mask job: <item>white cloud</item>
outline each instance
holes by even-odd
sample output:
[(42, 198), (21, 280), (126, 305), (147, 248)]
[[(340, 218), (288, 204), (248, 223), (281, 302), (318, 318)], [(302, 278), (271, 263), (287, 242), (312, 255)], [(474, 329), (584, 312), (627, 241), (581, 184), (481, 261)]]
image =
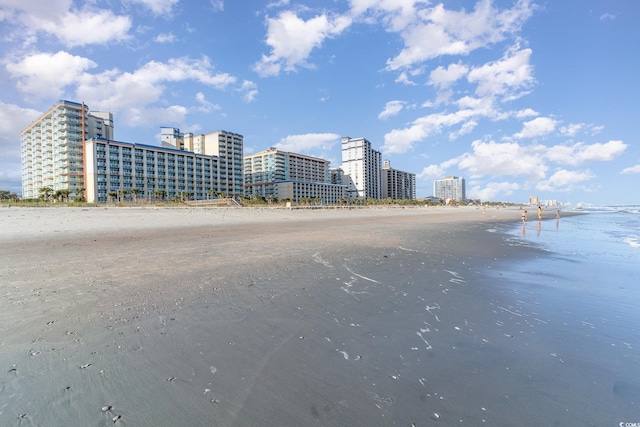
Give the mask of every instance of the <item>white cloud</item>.
[(523, 128), (521, 132), (514, 134), (514, 137), (518, 139), (529, 138), (533, 138), (546, 135), (553, 132), (558, 124), (558, 121), (547, 117), (538, 117), (530, 121), (523, 123)]
[(615, 20), (616, 16), (614, 14), (608, 13), (604, 13), (604, 14), (600, 16), (600, 20), (606, 20), (611, 21)]
[(179, 0), (128, 0), (134, 3), (138, 3), (143, 5), (153, 12), (153, 14), (158, 15), (167, 15), (171, 14), (174, 6), (178, 4)]
[(214, 12), (220, 12), (224, 11), (224, 1), (222, 0), (210, 0), (210, 3)]
[(562, 169), (553, 173), (548, 180), (541, 181), (536, 185), (536, 189), (540, 191), (552, 191), (565, 192), (574, 190), (577, 185), (594, 178), (595, 176), (590, 170), (580, 171), (571, 171)]
[(468, 66), (459, 62), (457, 63), (451, 64), (446, 68), (440, 66), (433, 70), (430, 74), (429, 84), (436, 86), (439, 89), (444, 89), (450, 87), (454, 83), (463, 77), (466, 76), (469, 70)]
[(120, 41), (128, 38), (128, 32), (131, 26), (131, 19), (126, 16), (116, 15), (110, 10), (93, 7), (92, 3), (87, 3), (81, 8), (74, 8), (71, 0), (51, 0), (46, 2), (46, 7), (41, 1), (33, 0), (13, 1), (9, 2), (4, 0), (0, 12), (0, 20), (10, 20), (14, 30), (10, 38), (18, 40), (24, 40), (26, 45), (36, 43), (39, 32), (52, 35), (68, 47), (81, 46), (92, 44), (104, 44), (114, 41)]
[(539, 115), (539, 113), (534, 110), (530, 108), (525, 108), (527, 109), (520, 110), (515, 113), (515, 117), (519, 118), (523, 118), (534, 117)]
[(390, 117), (395, 116), (401, 112), (404, 107), (405, 103), (404, 101), (394, 100), (395, 101), (390, 101), (386, 103), (385, 108), (378, 116), (379, 119), (386, 119)]
[(212, 103), (207, 100), (205, 96), (202, 92), (198, 92), (195, 97), (197, 102), (201, 105), (196, 109), (200, 112), (207, 113), (208, 113), (214, 110), (219, 110), (221, 109), (220, 105)]
[(172, 33), (160, 33), (155, 39), (156, 42), (161, 44), (168, 43), (174, 43), (176, 40), (176, 36)]
[(116, 15), (108, 10), (83, 10), (81, 11), (70, 11), (59, 17), (52, 16), (41, 19), (34, 17), (30, 19), (29, 25), (32, 29), (52, 34), (68, 47), (83, 46), (93, 44), (105, 44), (115, 41), (122, 41), (129, 38), (128, 32), (131, 26), (131, 21), (129, 17)]
[(556, 145), (548, 148), (545, 154), (545, 158), (556, 163), (561, 164), (576, 165), (591, 161), (610, 161), (622, 154), (628, 146), (619, 140), (613, 140), (606, 143), (595, 143), (593, 144), (577, 143), (570, 145)]
[(498, 196), (504, 197), (506, 196), (510, 196), (516, 191), (521, 189), (520, 184), (511, 182), (488, 182), (484, 188), (482, 188), (478, 185), (472, 186), (467, 192), (467, 197), (473, 199), (478, 199), (482, 201), (494, 201), (498, 200)]
[[(387, 15), (387, 26), (389, 31), (399, 32), (404, 41), (405, 47), (397, 56), (387, 61), (388, 69), (395, 70), (405, 68), (444, 55), (466, 55), (478, 48), (502, 41), (509, 35), (518, 31), (522, 25), (532, 14), (532, 7), (529, 1), (525, 0), (517, 2), (514, 8), (500, 11), (493, 8), (491, 0), (480, 0), (469, 14), (464, 10), (456, 11), (448, 10), (440, 3), (432, 7), (426, 2), (410, 1), (400, 2), (384, 1), (352, 0), (352, 10), (357, 14), (371, 9), (395, 13)], [(416, 10), (416, 6), (425, 6)]]
[(253, 82), (248, 80), (244, 80), (238, 90), (245, 95), (242, 96), (244, 100), (249, 103), (255, 100), (259, 92), (257, 84)]
[(503, 96), (508, 100), (516, 99), (526, 93), (525, 90), (533, 85), (534, 81), (530, 59), (532, 53), (531, 49), (510, 49), (500, 60), (488, 63), (478, 67), (474, 67), (468, 74), (468, 81), (471, 83), (477, 83), (476, 94), (481, 97), (488, 96), (495, 96), (499, 95)]
[(7, 64), (6, 68), (12, 78), (16, 80), (16, 86), (20, 91), (41, 97), (59, 97), (67, 86), (75, 84), (86, 70), (96, 67), (96, 63), (87, 58), (72, 55), (64, 51), (60, 51), (53, 54), (49, 53), (39, 53), (24, 57), (16, 62)]
[(461, 136), (471, 133), (478, 123), (474, 120), (470, 120), (466, 122), (458, 129), (459, 130), (450, 133), (449, 136), (449, 140), (454, 140), (460, 137)]
[(590, 124), (580, 123), (571, 123), (570, 125), (564, 126), (560, 128), (560, 133), (565, 136), (573, 137), (580, 133), (587, 133), (591, 135), (594, 135), (602, 131), (605, 128), (602, 126), (598, 126)]
[(564, 126), (560, 128), (560, 132), (562, 135), (572, 137), (576, 135), (583, 129), (584, 125), (583, 123), (573, 123), (566, 126)]
[(316, 149), (329, 150), (338, 143), (340, 139), (340, 135), (332, 133), (308, 133), (310, 134), (290, 135), (280, 140), (275, 146), (278, 150), (289, 151), (299, 153), (304, 153)]
[(499, 143), (492, 141), (485, 142), (477, 140), (472, 143), (472, 153), (466, 153), (459, 157), (458, 167), (469, 171), (473, 177), (488, 176), (522, 176), (534, 180), (543, 180), (548, 167), (544, 162), (544, 146), (539, 145), (523, 146), (513, 142), (505, 143)]
[(400, 83), (411, 86), (415, 86), (417, 84), (412, 80), (411, 80), (407, 72), (401, 72), (395, 80), (396, 83)]
[(174, 118), (183, 118), (187, 110), (179, 110), (176, 106), (167, 108), (150, 107), (150, 105), (160, 101), (166, 89), (165, 84), (191, 80), (221, 90), (223, 90), (236, 83), (236, 78), (226, 73), (214, 73), (209, 59), (205, 57), (198, 59), (184, 57), (170, 59), (166, 62), (150, 61), (133, 72), (122, 72), (116, 69), (108, 70), (98, 74), (91, 74), (85, 73), (79, 77), (76, 95), (78, 99), (83, 99), (96, 110), (105, 109), (120, 112), (120, 121), (132, 126), (153, 124), (161, 116), (167, 122), (167, 115)]
[(625, 168), (621, 171), (621, 174), (640, 174), (640, 163), (633, 166)]
[(422, 179), (428, 179), (433, 180), (443, 178), (446, 174), (446, 169), (440, 165), (431, 164), (423, 169), (418, 175), (417, 173), (417, 178)]
[[(463, 124), (461, 129), (456, 130), (457, 134), (462, 135), (465, 131), (469, 130), (477, 124), (477, 118), (484, 117), (488, 117), (492, 118), (496, 117), (497, 113), (493, 106), (493, 102), (492, 98), (481, 98), (463, 97), (457, 103), (459, 110), (453, 113), (445, 112), (440, 112), (421, 117), (415, 120), (409, 127), (402, 129), (395, 129), (385, 134), (385, 140), (382, 150), (385, 154), (396, 153), (401, 154), (410, 150), (416, 142), (421, 141), (428, 137), (440, 133), (443, 129)], [(456, 137), (455, 132), (449, 136)]]
[(281, 70), (288, 71), (296, 71), (298, 67), (314, 67), (307, 60), (313, 49), (321, 46), (325, 39), (337, 36), (351, 25), (351, 18), (344, 16), (335, 16), (322, 14), (306, 20), (299, 17), (292, 11), (283, 11), (275, 18), (267, 18), (267, 33), (266, 44), (271, 47), (271, 55), (262, 55), (261, 60), (254, 64), (253, 68), (260, 76), (274, 76), (279, 74)]

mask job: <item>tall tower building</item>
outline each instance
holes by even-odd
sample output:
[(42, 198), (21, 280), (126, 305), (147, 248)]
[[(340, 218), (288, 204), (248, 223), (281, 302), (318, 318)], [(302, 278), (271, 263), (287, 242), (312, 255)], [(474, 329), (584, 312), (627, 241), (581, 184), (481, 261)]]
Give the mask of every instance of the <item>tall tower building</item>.
[(26, 199), (39, 198), (41, 188), (48, 187), (55, 191), (68, 190), (72, 199), (83, 195), (77, 194), (78, 189), (86, 188), (84, 173), (84, 141), (91, 138), (100, 138), (113, 139), (114, 128), (112, 114), (105, 112), (90, 112), (88, 106), (80, 103), (61, 100), (21, 132), (22, 197)]
[(390, 160), (385, 160), (381, 170), (382, 190), (382, 198), (389, 198), (396, 200), (410, 199), (412, 200), (416, 198), (416, 178), (415, 174), (394, 169), (390, 165)]
[(243, 186), (243, 136), (238, 134), (222, 130), (204, 134), (181, 133), (179, 129), (171, 127), (161, 127), (161, 146), (165, 148), (173, 148), (211, 156), (219, 157), (218, 178), (219, 186), (218, 191), (224, 195), (235, 196), (240, 196), (244, 193)]
[(448, 176), (443, 179), (434, 181), (434, 196), (443, 199), (454, 199), (459, 202), (466, 200), (465, 179), (453, 176)]
[(344, 172), (344, 182), (347, 186), (347, 197), (351, 199), (365, 199), (369, 198), (376, 199), (381, 199), (382, 195), (381, 186), (381, 153), (371, 148), (371, 143), (363, 137), (358, 138), (342, 137), (342, 169)]

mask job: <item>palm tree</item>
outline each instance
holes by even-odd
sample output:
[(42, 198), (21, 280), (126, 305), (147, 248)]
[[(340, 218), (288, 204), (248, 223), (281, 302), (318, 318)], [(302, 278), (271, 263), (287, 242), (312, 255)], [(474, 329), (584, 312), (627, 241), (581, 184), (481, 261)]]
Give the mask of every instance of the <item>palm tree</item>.
[(117, 191), (110, 191), (107, 193), (110, 200), (113, 201), (117, 197), (118, 193)]
[(53, 192), (53, 188), (52, 188), (48, 186), (38, 189), (41, 194), (41, 198), (45, 200), (45, 201), (49, 201), (50, 198)]
[(119, 190), (118, 193), (122, 198), (120, 201), (126, 201), (126, 195), (130, 193), (129, 192), (128, 190)]
[(85, 201), (84, 192), (85, 194), (85, 187), (81, 186), (82, 187), (77, 187), (75, 191), (75, 196), (74, 200), (81, 202)]
[(134, 201), (135, 204), (137, 201), (137, 195), (141, 193), (143, 191), (140, 189), (136, 188), (132, 188), (130, 191), (130, 193), (133, 195)]
[(70, 190), (66, 189), (60, 189), (62, 190), (57, 190), (55, 193), (55, 198), (63, 202), (69, 200), (70, 192)]

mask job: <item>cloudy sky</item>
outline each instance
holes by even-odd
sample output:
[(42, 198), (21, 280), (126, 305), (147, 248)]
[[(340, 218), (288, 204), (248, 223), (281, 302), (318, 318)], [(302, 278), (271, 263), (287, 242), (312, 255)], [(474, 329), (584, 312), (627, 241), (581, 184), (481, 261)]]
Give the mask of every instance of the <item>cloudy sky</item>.
[(44, 8), (41, 0), (0, 0), (0, 188), (20, 193), (20, 131), (60, 99), (86, 103), (94, 111), (112, 111), (117, 141), (159, 145), (159, 126), (178, 126), (183, 132), (205, 133), (222, 129), (244, 135), (246, 155), (271, 147), (326, 158), (335, 166), (341, 165), (340, 137), (366, 137), (394, 168), (417, 174), (417, 196), (431, 196), (433, 180), (449, 175), (466, 177), (468, 198), (525, 202), (531, 195), (573, 203), (620, 204), (640, 203), (640, 147), (638, 143), (640, 88), (640, 1), (565, 0), (561, 1), (495, 0), (430, 2), (425, 0), (242, 1), (130, 0), (85, 1), (49, 0)]

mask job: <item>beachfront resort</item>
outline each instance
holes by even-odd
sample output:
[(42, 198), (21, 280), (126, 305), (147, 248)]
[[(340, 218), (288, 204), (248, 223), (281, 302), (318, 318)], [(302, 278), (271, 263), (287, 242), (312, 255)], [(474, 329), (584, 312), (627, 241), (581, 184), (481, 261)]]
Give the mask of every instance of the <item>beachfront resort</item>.
[(60, 194), (68, 200), (79, 200), (91, 203), (144, 199), (194, 201), (205, 201), (221, 197), (240, 198), (244, 197), (291, 201), (297, 203), (311, 200), (319, 204), (337, 204), (344, 201), (369, 199), (412, 200), (416, 198), (416, 175), (412, 173), (393, 168), (388, 160), (382, 161), (382, 154), (365, 138), (342, 137), (342, 166), (332, 168), (328, 160), (272, 148), (244, 156), (244, 139), (241, 134), (220, 130), (204, 134), (183, 133), (175, 127), (161, 127), (161, 140), (158, 146), (115, 140), (112, 113), (91, 111), (84, 103), (61, 100), (21, 132), (22, 199), (33, 199)]

